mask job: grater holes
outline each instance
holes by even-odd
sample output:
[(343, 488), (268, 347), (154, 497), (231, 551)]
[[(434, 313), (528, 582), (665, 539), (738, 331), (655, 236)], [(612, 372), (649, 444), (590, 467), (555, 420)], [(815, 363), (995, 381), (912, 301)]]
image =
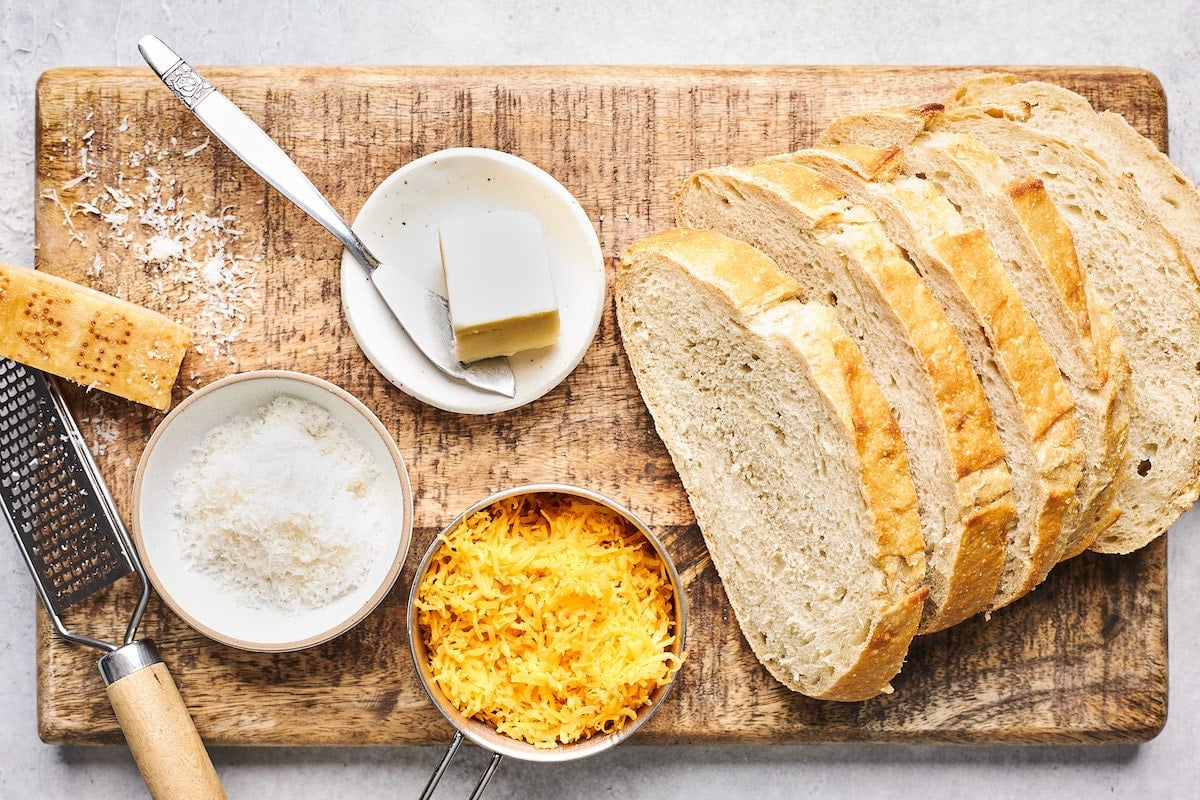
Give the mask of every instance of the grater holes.
[(133, 567), (108, 517), (107, 505), (91, 488), (91, 480), (79, 445), (70, 435), (70, 428), (60, 414), (51, 389), (40, 373), (0, 358), (0, 492), (13, 520), (17, 535), (28, 555), (53, 611), (59, 612), (132, 571)]

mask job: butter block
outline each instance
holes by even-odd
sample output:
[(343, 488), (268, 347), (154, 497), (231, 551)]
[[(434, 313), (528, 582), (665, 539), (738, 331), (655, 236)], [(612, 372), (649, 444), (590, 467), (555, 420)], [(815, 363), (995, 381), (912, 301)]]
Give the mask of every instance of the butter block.
[(457, 217), (443, 221), (439, 227), (439, 242), (458, 359), (465, 363), (496, 356), (510, 356), (521, 351), (549, 346), (557, 340), (559, 329), (559, 311), (542, 230), (535, 216), (526, 212), (504, 211)]
[(161, 314), (52, 275), (30, 269), (0, 264), (0, 356), (96, 389), (164, 410), (169, 407), (172, 389), (191, 338), (190, 330)]

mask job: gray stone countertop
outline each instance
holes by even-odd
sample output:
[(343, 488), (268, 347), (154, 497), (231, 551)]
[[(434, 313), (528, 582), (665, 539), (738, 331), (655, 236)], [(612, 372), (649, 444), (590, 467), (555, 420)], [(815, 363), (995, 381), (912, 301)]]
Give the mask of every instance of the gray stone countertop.
[[(7, 0), (0, 9), (0, 262), (33, 264), (34, 88), (40, 72), (55, 66), (119, 66), (140, 64), (135, 41), (146, 32), (187, 45), (188, 60), (202, 64), (1051, 64), (1136, 66), (1154, 71), (1169, 97), (1171, 156), (1194, 180), (1200, 176), (1200, 5), (1190, 0), (1075, 0), (964, 2), (842, 0), (838, 2), (571, 2), (567, 0), (403, 2), (311, 0), (272, 4), (169, 0), (135, 1)], [(720, 747), (659, 747), (628, 745), (596, 758), (555, 766), (506, 762), (489, 788), (488, 797), (584, 797), (924, 798), (1200, 797), (1196, 736), (1200, 727), (1200, 591), (1200, 517), (1193, 509), (1169, 533), (1170, 712), (1164, 732), (1143, 746), (1056, 747), (824, 746)], [(125, 747), (56, 747), (40, 743), (36, 730), (34, 628), (36, 596), (15, 545), (4, 533), (0, 556), (0, 672), (0, 795), (11, 798), (123, 798), (147, 795)], [(231, 798), (415, 798), (441, 751), (417, 748), (217, 748), (212, 754)], [(485, 755), (469, 747), (444, 778), (438, 797), (466, 797)]]

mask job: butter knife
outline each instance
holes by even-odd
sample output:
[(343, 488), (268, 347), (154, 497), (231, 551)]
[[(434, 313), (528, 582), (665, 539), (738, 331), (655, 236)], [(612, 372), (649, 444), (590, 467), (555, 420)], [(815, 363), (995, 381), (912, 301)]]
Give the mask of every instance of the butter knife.
[(457, 359), (447, 301), (406, 275), (398, 266), (381, 263), (285, 152), (263, 130), (176, 53), (155, 36), (148, 35), (139, 40), (138, 49), (150, 68), (217, 138), (267, 182), (334, 235), (366, 270), (374, 287), (415, 346), (443, 373), (477, 388), (509, 397), (515, 397), (515, 378), (506, 358), (492, 358), (465, 365)]

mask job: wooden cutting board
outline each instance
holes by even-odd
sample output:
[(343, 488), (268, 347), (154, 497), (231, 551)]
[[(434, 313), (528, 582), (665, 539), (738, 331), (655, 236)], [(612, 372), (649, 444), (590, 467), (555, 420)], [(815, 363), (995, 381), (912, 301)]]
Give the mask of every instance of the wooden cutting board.
[[(611, 279), (616, 257), (633, 239), (671, 225), (673, 188), (692, 170), (801, 148), (832, 116), (858, 109), (940, 100), (957, 81), (984, 70), (937, 68), (521, 68), (209, 68), (205, 74), (283, 145), (338, 209), (351, 218), (381, 179), (416, 157), (450, 146), (481, 146), (515, 153), (553, 174), (579, 199), (597, 229), (609, 269), (609, 296), (599, 334), (582, 363), (562, 386), (523, 410), (486, 417), (457, 416), (424, 406), (393, 387), (368, 364), (348, 330), (339, 306), (340, 246), (217, 143), (147, 70), (61, 69), (44, 74), (37, 92), (37, 267), (162, 310), (194, 327), (198, 341), (185, 360), (175, 399), (228, 373), (268, 367), (303, 371), (338, 383), (370, 405), (394, 436), (409, 466), (417, 502), (413, 554), (422, 553), (440, 527), (468, 504), (498, 489), (525, 482), (565, 481), (601, 491), (628, 505), (662, 535), (682, 574), (690, 610), (689, 657), (667, 701), (634, 742), (694, 744), (845, 741), (1128, 742), (1152, 738), (1165, 722), (1167, 689), (1165, 540), (1129, 557), (1083, 556), (1059, 567), (1035, 594), (1002, 611), (915, 642), (893, 694), (860, 704), (812, 701), (782, 689), (756, 662), (739, 632), (667, 454), (657, 438), (625, 360), (613, 314)], [(157, 641), (206, 740), (214, 744), (390, 744), (446, 741), (452, 732), (424, 697), (410, 662), (404, 628), (414, 557), (384, 605), (348, 635), (302, 653), (257, 655), (210, 643), (152, 599), (142, 631)], [(59, 642), (39, 610), (39, 727), (44, 740), (56, 743), (111, 742), (120, 736), (97, 673), (94, 654)], [(100, 394), (71, 389), (68, 397), (127, 520), (133, 471), (160, 414)], [(1040, 68), (1021, 71), (1079, 90), (1098, 106), (1120, 112), (1161, 147), (1166, 147), (1166, 101), (1154, 76), (1125, 68)], [(132, 605), (133, 587), (120, 588), (81, 607), (71, 623), (96, 635), (119, 638)], [(203, 266), (215, 256), (236, 279), (219, 286), (207, 283)], [(187, 267), (143, 260), (180, 248)]]

